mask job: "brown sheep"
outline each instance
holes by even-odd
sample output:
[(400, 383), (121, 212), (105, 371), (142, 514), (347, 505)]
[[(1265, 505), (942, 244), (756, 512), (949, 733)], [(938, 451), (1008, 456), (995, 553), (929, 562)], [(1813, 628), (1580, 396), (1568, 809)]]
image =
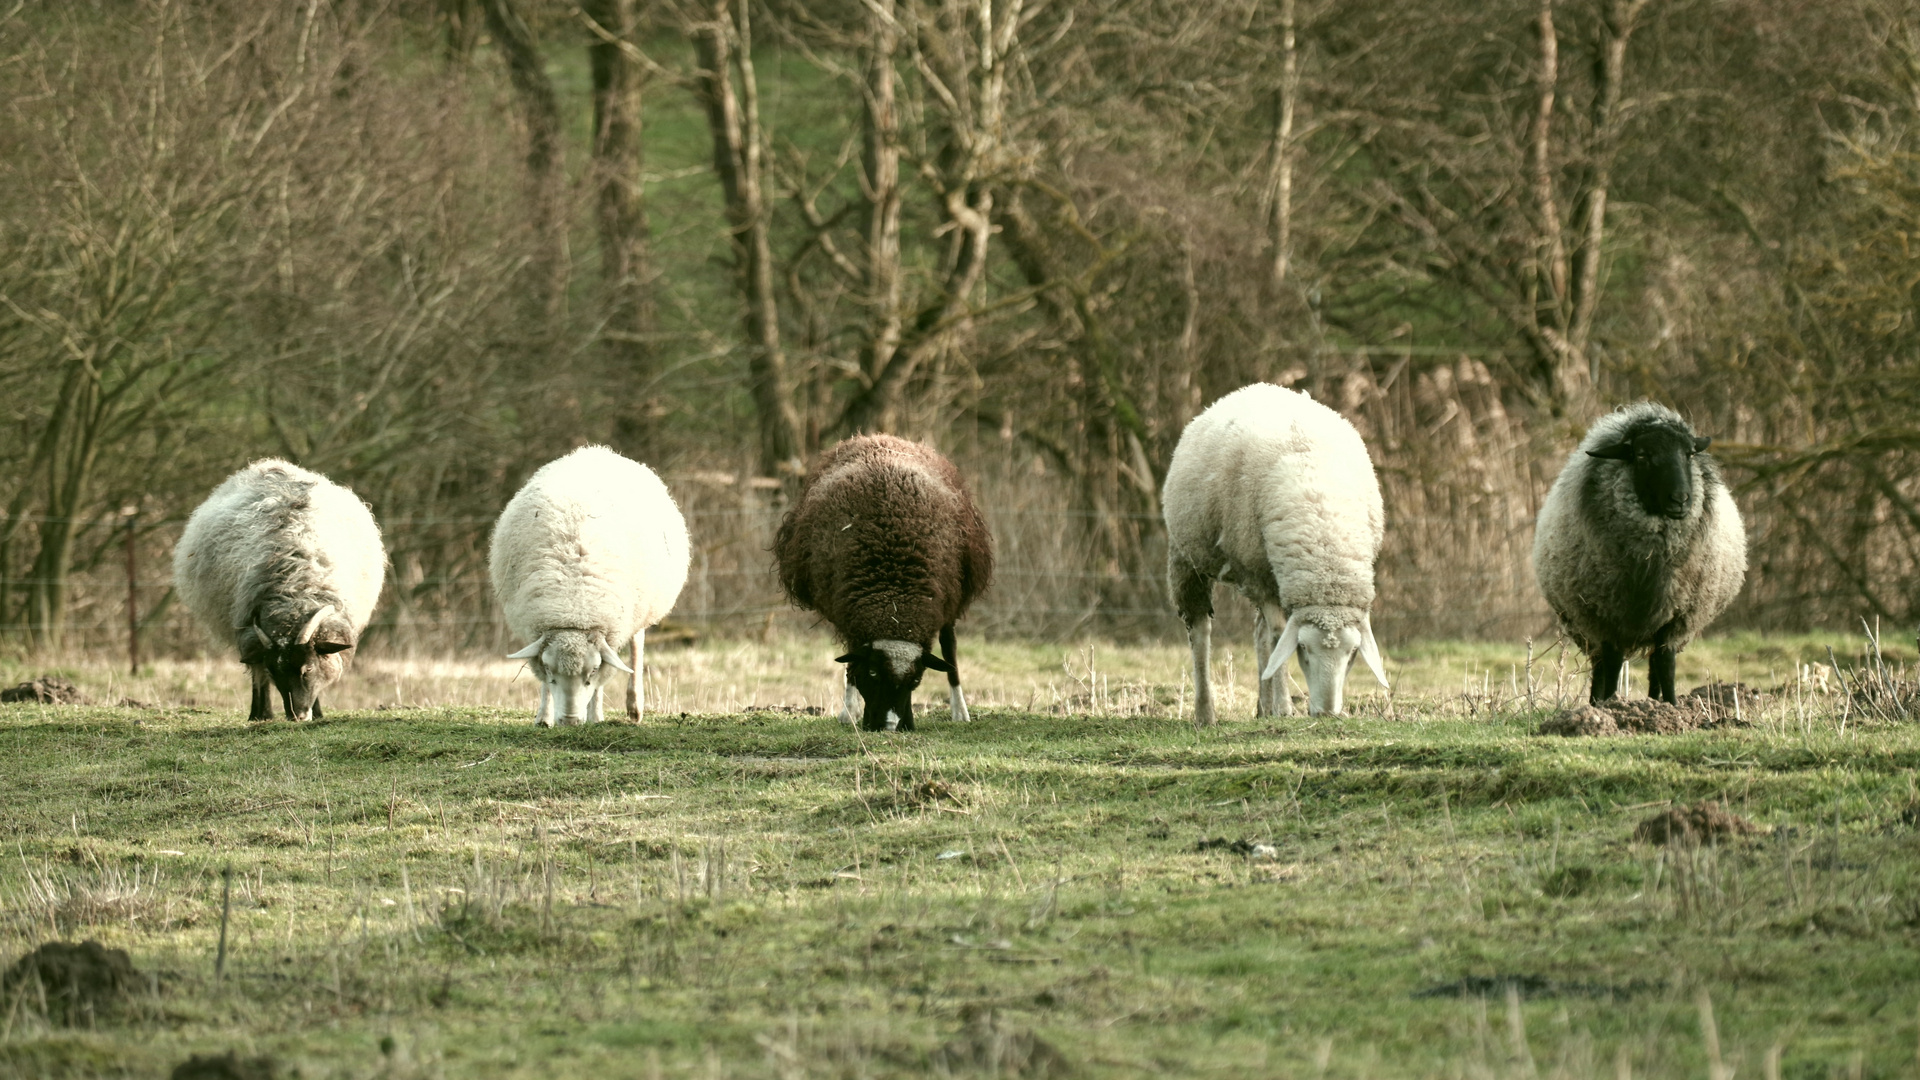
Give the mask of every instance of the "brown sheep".
[[(795, 606), (818, 612), (832, 625), (846, 650), (835, 662), (848, 664), (847, 694), (842, 719), (852, 723), (856, 691), (863, 701), (861, 725), (866, 730), (913, 730), (911, 695), (927, 668), (947, 672), (953, 719), (969, 719), (956, 665), (955, 622), (990, 584), (993, 570), (992, 539), (980, 513), (953, 463), (931, 447), (884, 434), (846, 439), (822, 455), (778, 530), (774, 548), (782, 585)], [(944, 659), (931, 652), (937, 634)]]

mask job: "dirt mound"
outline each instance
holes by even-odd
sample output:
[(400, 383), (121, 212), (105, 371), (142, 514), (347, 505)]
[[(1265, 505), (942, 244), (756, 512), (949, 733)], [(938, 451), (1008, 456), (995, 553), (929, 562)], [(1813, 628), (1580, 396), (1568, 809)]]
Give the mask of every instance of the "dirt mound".
[(277, 1080), (279, 1073), (277, 1062), (269, 1056), (240, 1058), (233, 1049), (221, 1055), (193, 1055), (186, 1061), (176, 1066), (171, 1073), (171, 1080)]
[(44, 999), (45, 1014), (51, 1022), (79, 1027), (116, 1011), (128, 994), (136, 990), (142, 982), (126, 951), (106, 948), (91, 939), (77, 945), (69, 942), (47, 942), (20, 958), (0, 976), (0, 991), (8, 1002), (19, 1001), (35, 1007)]
[(1004, 1024), (992, 1009), (981, 1007), (970, 1007), (962, 1014), (967, 1024), (959, 1037), (949, 1042), (934, 1054), (935, 1063), (941, 1072), (980, 1071), (996, 1076), (1024, 1078), (1030, 1080), (1067, 1076), (1071, 1071), (1068, 1061), (1056, 1048), (1032, 1031), (1012, 1028)]
[[(1541, 723), (1537, 734), (1568, 736), (1604, 736), (1634, 734), (1673, 734), (1700, 729), (1745, 724), (1751, 710), (1767, 702), (1771, 697), (1740, 684), (1711, 683), (1683, 695), (1675, 705), (1648, 698), (1610, 699), (1603, 707), (1585, 703), (1559, 712)], [(1739, 708), (1733, 705), (1738, 694)]]
[(1620, 730), (1611, 713), (1587, 703), (1572, 708), (1562, 710), (1542, 722), (1538, 730), (1539, 735), (1556, 735), (1570, 737), (1619, 735)]
[(34, 679), (0, 691), (0, 702), (36, 702), (46, 704), (87, 704), (91, 700), (68, 680), (53, 676), (41, 676)]
[(1771, 703), (1776, 695), (1738, 683), (1712, 682), (1697, 687), (1680, 698), (1679, 705), (1705, 714), (1713, 723), (1706, 725), (1745, 723), (1753, 711)]
[(1634, 840), (1659, 844), (1717, 844), (1730, 839), (1752, 835), (1760, 831), (1754, 824), (1724, 809), (1718, 802), (1709, 800), (1684, 807), (1674, 807), (1641, 822), (1634, 831)]

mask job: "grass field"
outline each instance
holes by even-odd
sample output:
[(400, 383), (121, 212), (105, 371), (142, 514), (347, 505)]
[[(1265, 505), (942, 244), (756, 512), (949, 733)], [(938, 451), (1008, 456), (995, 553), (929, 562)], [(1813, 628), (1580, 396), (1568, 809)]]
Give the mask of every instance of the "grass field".
[[(36, 991), (0, 996), (0, 1076), (162, 1076), (191, 1053), (264, 1055), (303, 1077), (1018, 1076), (1910, 1077), (1920, 1065), (1920, 732), (1857, 710), (1794, 674), (1804, 662), (1858, 658), (1860, 640), (1741, 637), (1705, 643), (1682, 658), (1682, 690), (1710, 674), (1794, 691), (1748, 713), (1751, 727), (1664, 737), (1558, 740), (1531, 731), (1585, 676), (1552, 652), (1535, 656), (1531, 707), (1521, 646), (1441, 645), (1395, 649), (1393, 701), (1354, 679), (1353, 717), (1254, 719), (1244, 657), (1223, 725), (1198, 734), (1176, 714), (1190, 695), (1177, 647), (962, 643), (977, 721), (955, 726), (935, 707), (914, 735), (864, 735), (796, 707), (838, 705), (825, 639), (716, 642), (651, 655), (655, 715), (641, 724), (535, 731), (531, 687), (509, 664), (363, 658), (323, 722), (248, 724), (236, 665), (165, 663), (133, 679), (84, 662), (61, 670), (100, 700), (138, 699), (147, 706), (0, 706), (1, 963), (45, 941), (93, 939), (128, 950), (142, 977), (126, 1004), (73, 1027), (54, 1024)], [(1716, 798), (1766, 831), (1722, 848), (1662, 848), (1633, 841), (1635, 824), (1669, 804)], [(1911, 643), (1887, 656), (1911, 675)]]

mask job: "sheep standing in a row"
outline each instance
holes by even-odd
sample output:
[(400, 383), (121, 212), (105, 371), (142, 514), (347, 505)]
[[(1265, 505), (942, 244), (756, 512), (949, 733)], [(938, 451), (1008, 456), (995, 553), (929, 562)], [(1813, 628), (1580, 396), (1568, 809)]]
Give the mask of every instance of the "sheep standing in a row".
[(232, 475), (192, 514), (173, 555), (176, 593), (204, 628), (218, 640), (233, 643), (252, 676), (251, 721), (272, 719), (271, 688), (278, 688), (288, 720), (320, 719), (319, 695), (343, 674), (377, 601), (383, 581), (386, 558), (378, 526), (366, 505), (352, 492), (322, 476), (281, 460), (262, 460)]
[[(981, 515), (954, 465), (931, 447), (886, 435), (849, 438), (826, 452), (808, 477), (798, 499), (778, 529), (775, 550), (781, 582), (793, 604), (824, 615), (846, 648), (835, 662), (847, 664), (847, 691), (842, 720), (852, 723), (856, 691), (862, 701), (862, 727), (868, 730), (913, 730), (911, 695), (928, 668), (948, 673), (952, 719), (969, 719), (956, 664), (955, 622), (990, 584), (993, 570), (992, 540)], [(930, 651), (937, 634), (945, 660)]]
[[(542, 688), (535, 723), (545, 726), (598, 722), (604, 718), (604, 691), (613, 670), (629, 673), (626, 713), (635, 720), (643, 713), (643, 632), (670, 612), (687, 578), (690, 550), (685, 521), (667, 489), (652, 470), (605, 447), (589, 445), (547, 464), (534, 473), (501, 513), (492, 535), (489, 568), (494, 590), (511, 632), (531, 643), (509, 657), (527, 660)], [(623, 663), (617, 650), (630, 646), (632, 663)]]
[[(1383, 509), (1378, 484), (1364, 442), (1344, 417), (1304, 395), (1272, 384), (1252, 384), (1219, 399), (1185, 428), (1168, 469), (1162, 500), (1169, 541), (1169, 586), (1176, 608), (1188, 628), (1194, 668), (1196, 725), (1212, 724), (1215, 718), (1209, 675), (1212, 591), (1216, 579), (1230, 582), (1257, 607), (1255, 659), (1261, 673), (1256, 715), (1293, 711), (1283, 675), (1286, 660), (1297, 653), (1306, 677), (1310, 715), (1337, 714), (1342, 710), (1344, 681), (1356, 654), (1385, 687), (1388, 683), (1370, 624), (1369, 608), (1375, 596), (1374, 563), (1383, 538)], [(1277, 644), (1272, 641), (1274, 627), (1284, 627)]]
[(1732, 601), (1745, 579), (1746, 541), (1740, 514), (1702, 438), (1677, 413), (1653, 402), (1624, 406), (1594, 424), (1552, 486), (1538, 516), (1533, 556), (1539, 585), (1569, 638), (1585, 651), (1593, 663), (1590, 699), (1596, 703), (1613, 697), (1625, 658), (1649, 651), (1649, 697), (1675, 703), (1675, 655)]

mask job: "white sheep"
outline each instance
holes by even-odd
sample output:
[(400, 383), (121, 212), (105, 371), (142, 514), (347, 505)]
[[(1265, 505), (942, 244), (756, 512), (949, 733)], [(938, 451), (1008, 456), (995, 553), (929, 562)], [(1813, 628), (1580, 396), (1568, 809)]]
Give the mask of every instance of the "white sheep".
[(1623, 407), (1595, 422), (1549, 490), (1538, 517), (1533, 556), (1538, 583), (1568, 637), (1585, 651), (1593, 663), (1590, 701), (1613, 698), (1624, 659), (1644, 651), (1649, 653), (1649, 697), (1675, 703), (1675, 654), (1730, 604), (1744, 583), (1747, 543), (1739, 511), (1706, 449), (1709, 443), (1671, 409), (1647, 401)]
[[(587, 446), (551, 462), (534, 473), (501, 513), (492, 535), (489, 569), (495, 593), (512, 634), (531, 643), (508, 658), (527, 660), (542, 687), (535, 723), (546, 727), (604, 720), (605, 667), (628, 673), (627, 715), (638, 720), (643, 710), (643, 632), (670, 612), (687, 578), (690, 550), (684, 518), (667, 489), (651, 469), (602, 446)], [(631, 664), (622, 662), (617, 649), (631, 648)]]
[[(1169, 538), (1169, 587), (1176, 607), (1188, 628), (1194, 666), (1196, 726), (1214, 723), (1214, 711), (1208, 671), (1214, 581), (1229, 581), (1257, 607), (1254, 655), (1261, 676), (1255, 715), (1292, 714), (1283, 674), (1285, 661), (1297, 652), (1306, 677), (1311, 715), (1340, 713), (1345, 677), (1356, 653), (1384, 687), (1388, 684), (1368, 613), (1375, 594), (1374, 565), (1383, 537), (1383, 508), (1377, 480), (1363, 440), (1346, 419), (1302, 393), (1265, 383), (1246, 386), (1218, 400), (1184, 429), (1166, 475), (1162, 501)], [(1272, 640), (1275, 626), (1285, 626), (1276, 645)]]
[(350, 490), (288, 462), (268, 459), (254, 463), (230, 476), (192, 514), (174, 553), (174, 589), (184, 604), (215, 639), (235, 644), (252, 677), (251, 721), (272, 719), (270, 685), (279, 690), (289, 720), (321, 719), (320, 694), (343, 674), (374, 609), (382, 587), (386, 559), (379, 529), (368, 507)]

